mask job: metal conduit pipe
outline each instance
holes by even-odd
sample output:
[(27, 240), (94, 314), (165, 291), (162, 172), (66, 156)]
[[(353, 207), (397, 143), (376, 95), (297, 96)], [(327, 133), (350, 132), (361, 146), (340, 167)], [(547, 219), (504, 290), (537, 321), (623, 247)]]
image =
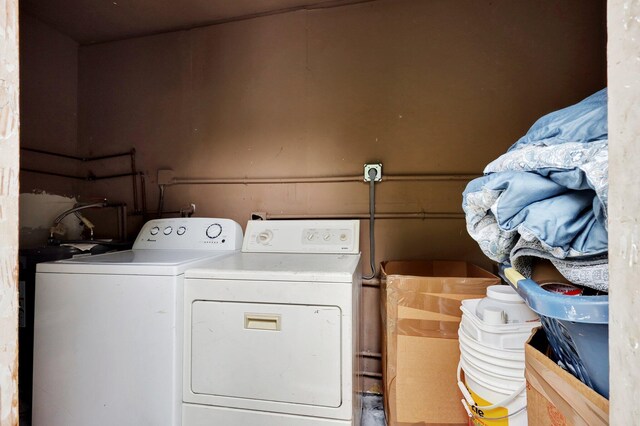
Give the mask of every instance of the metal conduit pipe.
[(97, 156), (91, 156), (85, 157), (68, 154), (65, 154), (46, 150), (24, 147), (20, 147), (20, 150), (35, 153), (63, 158), (79, 161), (86, 162), (97, 161), (114, 158), (133, 155), (135, 154), (135, 148), (129, 151)]
[(241, 184), (245, 185), (250, 184), (286, 184), (309, 183), (328, 183), (351, 182), (363, 182), (363, 177), (359, 175), (357, 176), (320, 177), (297, 178), (204, 178), (200, 179), (194, 178), (174, 178), (169, 185), (211, 184)]
[[(174, 178), (166, 185), (187, 185), (210, 184), (214, 185), (235, 184), (286, 184), (309, 183), (329, 183), (352, 182), (364, 182), (363, 175), (351, 175), (349, 176), (306, 177), (276, 178)], [(442, 181), (469, 181), (481, 175), (479, 172), (478, 174), (424, 174), (402, 175), (385, 175), (381, 182)]]
[(144, 222), (148, 220), (147, 204), (146, 187), (146, 181), (145, 176), (143, 172), (139, 172), (141, 188), (142, 213)]
[[(400, 212), (396, 213), (375, 213), (375, 219), (418, 219), (422, 220), (431, 219), (464, 219), (465, 217), (464, 213), (442, 212)], [(365, 213), (339, 214), (272, 214), (266, 213), (263, 218), (267, 220), (276, 219), (369, 219), (369, 214)]]
[(408, 181), (469, 181), (483, 175), (480, 173), (477, 174), (428, 174), (420, 175), (422, 174), (410, 175), (384, 175), (383, 181), (393, 182)]

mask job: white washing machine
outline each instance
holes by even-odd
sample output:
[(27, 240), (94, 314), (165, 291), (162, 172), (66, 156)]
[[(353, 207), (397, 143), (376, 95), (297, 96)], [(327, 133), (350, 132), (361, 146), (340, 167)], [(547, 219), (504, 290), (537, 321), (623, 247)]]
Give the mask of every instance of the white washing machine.
[(357, 389), (358, 318), (361, 281), (358, 221), (250, 221), (247, 226), (242, 252), (185, 272), (184, 326), (183, 426), (223, 425), (228, 426), (302, 426), (359, 425), (361, 406), (354, 393)]
[(186, 269), (201, 266), (211, 259), (224, 257), (240, 250), (242, 239), (242, 228), (230, 219), (180, 218), (153, 220), (144, 225), (131, 250), (41, 264), (37, 265), (35, 310), (33, 420), (34, 426), (175, 426), (181, 424), (183, 277)]

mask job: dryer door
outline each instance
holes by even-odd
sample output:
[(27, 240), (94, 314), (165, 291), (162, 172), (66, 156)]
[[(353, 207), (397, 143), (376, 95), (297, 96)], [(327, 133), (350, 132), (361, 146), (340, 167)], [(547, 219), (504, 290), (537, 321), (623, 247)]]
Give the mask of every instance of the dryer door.
[(340, 307), (278, 304), (244, 303), (217, 301), (194, 301), (192, 306), (191, 331), (191, 389), (194, 394), (200, 394), (331, 407), (339, 407), (341, 403), (341, 313)]

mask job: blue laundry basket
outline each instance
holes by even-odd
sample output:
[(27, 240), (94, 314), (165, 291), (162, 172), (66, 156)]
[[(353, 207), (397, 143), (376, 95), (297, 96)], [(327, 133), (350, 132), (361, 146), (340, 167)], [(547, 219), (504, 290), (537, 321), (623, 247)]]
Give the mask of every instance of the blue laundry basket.
[(529, 307), (539, 315), (551, 347), (559, 364), (588, 386), (607, 398), (609, 397), (609, 362), (608, 339), (608, 315), (609, 311), (608, 296), (568, 296), (547, 291), (540, 287), (535, 281), (525, 278), (513, 268), (506, 268), (503, 274)]

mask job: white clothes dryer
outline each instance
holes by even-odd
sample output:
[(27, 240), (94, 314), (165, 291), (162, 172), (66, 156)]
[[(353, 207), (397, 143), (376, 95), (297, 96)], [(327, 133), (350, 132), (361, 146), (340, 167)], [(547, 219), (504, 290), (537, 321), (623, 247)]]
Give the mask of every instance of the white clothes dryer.
[(250, 221), (247, 225), (242, 253), (212, 261), (202, 267), (188, 270), (185, 274), (185, 330), (183, 389), (183, 426), (223, 425), (228, 426), (302, 426), (359, 425), (361, 406), (354, 394), (357, 389), (358, 316), (361, 281), (358, 221)]
[(33, 426), (142, 426), (181, 425), (183, 282), (185, 269), (201, 266), (211, 259), (224, 257), (240, 250), (243, 233), (240, 225), (229, 219), (196, 218), (155, 219), (144, 225), (131, 250), (38, 264), (36, 277), (33, 406)]

